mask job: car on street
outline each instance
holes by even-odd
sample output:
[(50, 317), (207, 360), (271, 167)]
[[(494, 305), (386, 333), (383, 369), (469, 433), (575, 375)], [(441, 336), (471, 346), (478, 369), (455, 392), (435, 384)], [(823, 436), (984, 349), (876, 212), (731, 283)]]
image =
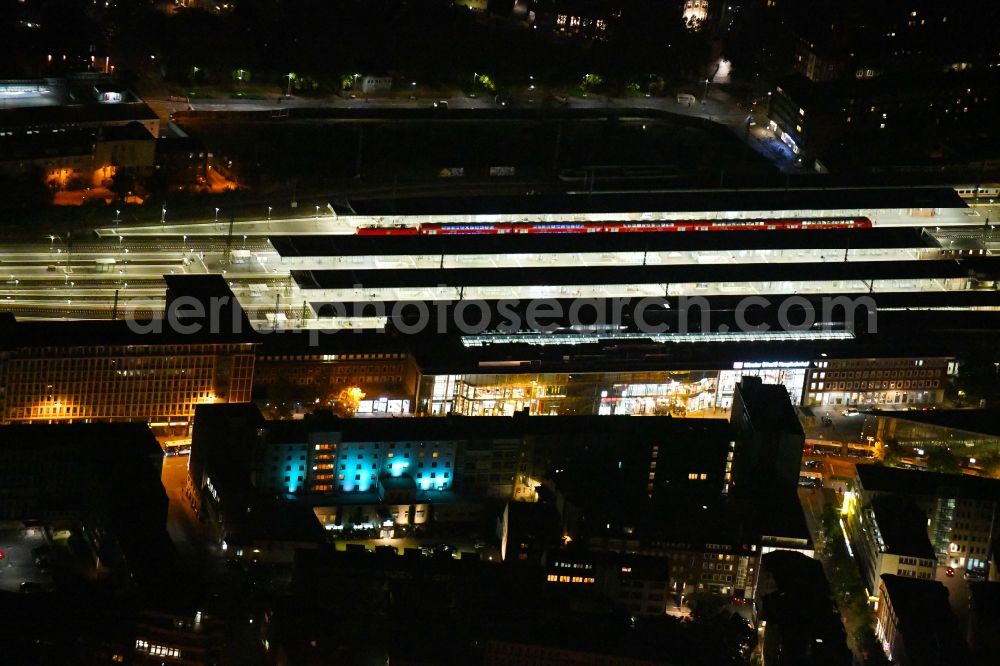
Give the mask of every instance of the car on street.
[(984, 580), (984, 576), (981, 572), (973, 570), (968, 570), (963, 573), (963, 578), (968, 581), (979, 581)]
[(855, 408), (847, 408), (840, 413), (844, 416), (850, 416), (859, 414), (859, 411)]
[(945, 572), (946, 576), (949, 577), (953, 577), (955, 576), (955, 572), (954, 568), (950, 567), (948, 567)]

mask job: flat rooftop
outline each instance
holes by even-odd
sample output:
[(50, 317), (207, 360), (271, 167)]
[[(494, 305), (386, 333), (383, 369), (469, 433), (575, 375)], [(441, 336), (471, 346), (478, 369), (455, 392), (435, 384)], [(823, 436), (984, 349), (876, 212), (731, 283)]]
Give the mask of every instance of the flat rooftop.
[(961, 474), (948, 474), (918, 470), (895, 468), (871, 464), (860, 464), (856, 466), (858, 479), (866, 492), (886, 492), (910, 495), (935, 496), (940, 490), (947, 490), (949, 497), (956, 496), (968, 499), (1000, 501), (1000, 480)]
[(412, 198), (389, 200), (353, 200), (340, 207), (345, 213), (353, 212), (362, 215), (461, 215), (512, 214), (635, 213), (655, 211), (671, 212), (770, 211), (925, 208), (968, 208), (965, 203), (952, 188), (836, 188), (790, 189), (773, 188), (749, 190), (693, 190), (658, 193), (592, 193), (553, 195)]
[(500, 236), (460, 235), (376, 236), (355, 235), (285, 236), (269, 237), (271, 243), (282, 257), (439, 255), (616, 252), (785, 249), (887, 249), (932, 247), (930, 241), (915, 228), (872, 228), (868, 229), (823, 229), (800, 231), (727, 231), (696, 233), (660, 232), (581, 234), (509, 234)]
[(883, 574), (881, 578), (900, 628), (899, 634), (903, 639), (906, 653), (912, 666), (930, 666), (944, 663), (959, 664), (972, 662), (972, 657), (948, 600), (948, 590), (940, 582)]
[(631, 438), (662, 436), (689, 439), (724, 439), (727, 443), (731, 438), (728, 421), (714, 419), (673, 419), (669, 417), (654, 417), (636, 419), (625, 416), (484, 416), (474, 417), (462, 416), (365, 419), (357, 418), (343, 419), (326, 412), (318, 412), (302, 420), (266, 421), (269, 439), (274, 442), (308, 442), (308, 434), (318, 432), (339, 432), (343, 442), (418, 441), (481, 439), (519, 439), (528, 435), (564, 435), (571, 432), (590, 433), (599, 432), (613, 434), (626, 442)]
[(887, 552), (892, 554), (935, 561), (936, 555), (927, 535), (927, 516), (910, 498), (889, 495), (875, 497), (872, 501), (871, 506), (880, 533)]
[[(119, 87), (109, 76), (90, 74), (57, 79), (15, 80), (0, 81), (0, 127), (9, 130), (42, 126), (75, 125), (125, 124), (131, 121), (154, 121), (159, 119), (155, 113), (132, 92)], [(122, 101), (117, 103), (99, 103), (94, 94), (94, 89), (103, 90), (113, 89), (122, 93)]]
[(784, 386), (771, 384), (764, 384), (756, 377), (743, 379), (737, 389), (742, 397), (744, 406), (754, 427), (761, 431), (776, 430), (787, 433), (803, 435), (802, 426), (791, 404), (787, 391)]
[(797, 264), (758, 263), (752, 264), (648, 266), (529, 267), (505, 269), (489, 268), (317, 270), (305, 272), (292, 271), (295, 281), (305, 287), (348, 289), (359, 287), (427, 287), (468, 285), (481, 286), (601, 285), (659, 284), (803, 280), (816, 281), (870, 280), (965, 277), (971, 273), (988, 276), (1000, 275), (1000, 256), (968, 258), (961, 261), (868, 261)]
[(895, 419), (930, 426), (995, 437), (1000, 437), (1000, 410), (992, 409), (935, 409), (902, 412), (896, 411), (873, 410), (866, 412), (872, 415)]

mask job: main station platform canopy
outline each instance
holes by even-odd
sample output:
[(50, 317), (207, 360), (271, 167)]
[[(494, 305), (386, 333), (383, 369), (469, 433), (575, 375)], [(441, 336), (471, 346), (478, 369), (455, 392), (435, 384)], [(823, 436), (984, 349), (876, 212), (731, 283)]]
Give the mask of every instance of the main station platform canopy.
[[(828, 188), (794, 189), (770, 188), (747, 190), (683, 190), (653, 193), (615, 193), (529, 194), (520, 196), (466, 197), (439, 197), (348, 201), (335, 206), (338, 215), (357, 216), (388, 224), (602, 221), (705, 219), (744, 219), (762, 217), (814, 217), (848, 216), (887, 217), (953, 217), (968, 208), (953, 188)], [(911, 223), (904, 226), (922, 226), (930, 222), (925, 220), (919, 224)]]

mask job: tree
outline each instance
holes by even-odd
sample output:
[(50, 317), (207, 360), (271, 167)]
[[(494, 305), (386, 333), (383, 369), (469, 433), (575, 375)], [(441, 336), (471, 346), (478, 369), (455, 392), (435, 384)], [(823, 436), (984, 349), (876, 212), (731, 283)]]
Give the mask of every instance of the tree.
[(991, 453), (978, 459), (981, 466), (983, 475), (995, 478), (1000, 478), (1000, 453)]
[(930, 471), (955, 474), (960, 472), (960, 465), (958, 460), (949, 450), (942, 448), (931, 450), (927, 457), (927, 469)]
[(136, 182), (134, 176), (125, 169), (118, 168), (112, 176), (109, 188), (118, 198), (123, 200), (136, 189)]
[(357, 410), (361, 401), (366, 395), (359, 387), (353, 386), (341, 390), (335, 400), (330, 400), (333, 404), (333, 411), (340, 416), (352, 416)]

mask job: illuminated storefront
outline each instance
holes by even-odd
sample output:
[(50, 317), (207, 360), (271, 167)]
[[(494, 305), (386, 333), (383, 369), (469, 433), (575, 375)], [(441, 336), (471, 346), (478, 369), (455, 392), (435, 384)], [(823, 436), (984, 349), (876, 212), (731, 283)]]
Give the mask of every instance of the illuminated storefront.
[(417, 399), (417, 414), (444, 415), (450, 412), (468, 416), (509, 415), (526, 409), (534, 415), (598, 414), (603, 415), (710, 415), (713, 410), (727, 410), (731, 405), (735, 386), (743, 376), (760, 376), (766, 384), (784, 384), (794, 405), (800, 404), (809, 361), (792, 362), (740, 362), (725, 370), (667, 370), (638, 372), (546, 373), (511, 373), (426, 375), (422, 378)]

